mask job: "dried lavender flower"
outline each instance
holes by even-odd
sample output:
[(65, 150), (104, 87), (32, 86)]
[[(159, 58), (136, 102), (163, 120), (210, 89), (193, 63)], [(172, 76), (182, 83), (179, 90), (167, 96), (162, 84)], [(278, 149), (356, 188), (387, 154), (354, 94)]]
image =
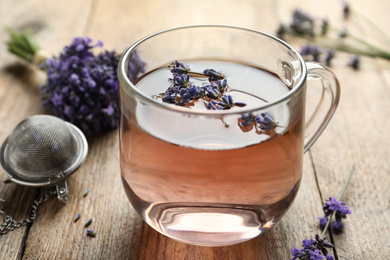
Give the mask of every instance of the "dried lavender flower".
[(268, 112), (263, 112), (265, 113), (261, 113), (261, 115), (256, 116), (255, 121), (259, 124), (259, 128), (263, 130), (268, 130), (275, 129), (278, 125), (278, 124)]
[[(332, 28), (328, 20), (321, 18), (314, 18), (300, 9), (295, 9), (292, 13), (292, 21), (287, 26), (283, 25), (280, 25), (276, 32), (277, 36), (286, 40), (286, 36), (288, 35), (302, 38), (319, 46), (340, 51), (351, 53), (357, 55), (362, 55), (372, 57), (379, 57), (390, 61), (390, 54), (389, 50), (373, 45), (369, 40), (352, 35), (345, 29), (336, 28)], [(351, 9), (348, 1), (343, 1), (343, 13), (345, 18), (349, 18)], [(382, 30), (374, 25), (369, 19), (365, 18), (369, 25), (374, 27), (377, 31), (381, 32)], [(350, 64), (350, 66), (358, 70), (357, 62)], [(329, 32), (336, 33), (337, 38), (332, 36), (328, 37)], [(349, 37), (348, 41), (343, 40), (344, 37)], [(388, 36), (386, 32), (382, 32), (384, 36)], [(315, 56), (313, 60), (318, 61)]]
[(92, 230), (88, 229), (87, 230), (87, 236), (94, 237), (96, 237), (96, 232)]
[(348, 66), (352, 67), (355, 70), (359, 70), (360, 64), (360, 56), (358, 55), (354, 55), (356, 56), (353, 56), (348, 64)]
[(92, 218), (90, 218), (85, 222), (84, 227), (88, 227), (92, 222)]
[(314, 37), (314, 20), (311, 16), (299, 9), (295, 9), (293, 12), (292, 18), (292, 23), (290, 24), (290, 28), (293, 32), (311, 37)]
[(348, 2), (347, 1), (343, 1), (343, 15), (344, 19), (348, 19), (350, 15), (350, 6)]
[(284, 40), (285, 40), (285, 36), (287, 32), (287, 29), (285, 25), (284, 24), (280, 24), (276, 32), (276, 36), (281, 39)]
[(320, 57), (321, 51), (319, 47), (312, 44), (307, 44), (303, 46), (302, 45), (300, 52), (301, 55), (303, 56), (307, 56), (311, 57), (311, 59), (317, 62), (321, 61), (320, 60)]
[(210, 79), (210, 81), (216, 81), (220, 79), (223, 79), (224, 77), (225, 76), (221, 73), (216, 71), (217, 70), (211, 69), (207, 69), (203, 71), (203, 74), (209, 77)]
[(75, 216), (74, 221), (75, 222), (77, 222), (80, 218), (81, 214), (79, 213)]
[(333, 59), (335, 54), (334, 50), (330, 50), (328, 51), (327, 51), (325, 60), (325, 64), (328, 66), (332, 65), (331, 64), (332, 59)]
[(84, 197), (86, 197), (89, 193), (90, 189), (88, 188), (84, 191), (83, 196)]

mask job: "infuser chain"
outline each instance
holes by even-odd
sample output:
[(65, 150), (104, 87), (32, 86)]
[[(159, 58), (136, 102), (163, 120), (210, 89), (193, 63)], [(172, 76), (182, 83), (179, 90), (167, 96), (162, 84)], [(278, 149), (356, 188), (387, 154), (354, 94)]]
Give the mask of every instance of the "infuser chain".
[(11, 231), (15, 229), (33, 222), (36, 218), (37, 214), (37, 211), (40, 205), (45, 202), (51, 197), (57, 193), (57, 191), (56, 190), (52, 190), (44, 196), (34, 200), (29, 217), (26, 219), (22, 219), (18, 221), (17, 221), (10, 216), (6, 214), (3, 210), (5, 204), (5, 200), (0, 198), (0, 212), (3, 216), (4, 217), (4, 221), (5, 222), (0, 225), (0, 236), (4, 235)]

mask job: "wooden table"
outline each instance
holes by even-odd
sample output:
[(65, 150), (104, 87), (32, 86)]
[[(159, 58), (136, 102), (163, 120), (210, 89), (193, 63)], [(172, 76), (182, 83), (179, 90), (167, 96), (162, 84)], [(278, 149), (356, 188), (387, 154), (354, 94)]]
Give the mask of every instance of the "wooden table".
[[(342, 87), (342, 95), (338, 110), (325, 132), (305, 156), (302, 186), (293, 206), (282, 220), (270, 231), (250, 241), (229, 247), (210, 248), (193, 246), (180, 243), (163, 236), (145, 224), (135, 212), (126, 197), (120, 180), (118, 138), (117, 130), (88, 139), (90, 150), (86, 161), (68, 181), (70, 200), (66, 205), (55, 199), (48, 200), (39, 210), (37, 219), (32, 225), (23, 227), (0, 237), (0, 259), (276, 259), (286, 259), (290, 257), (289, 249), (294, 245), (300, 248), (302, 239), (310, 238), (320, 231), (315, 217), (322, 215), (322, 204), (328, 197), (337, 195), (345, 180), (352, 165), (356, 165), (356, 173), (343, 199), (354, 213), (345, 220), (346, 225), (343, 234), (330, 236), (335, 246), (334, 253), (338, 259), (390, 259), (390, 180), (389, 175), (390, 133), (390, 63), (370, 58), (362, 58), (360, 71), (346, 66), (349, 54), (338, 53), (331, 68), (338, 77)], [(231, 0), (201, 1), (113, 0), (109, 1), (75, 0), (27, 0), (23, 1), (1, 0), (0, 5), (1, 24), (19, 29), (27, 27), (32, 28), (41, 47), (56, 55), (75, 36), (88, 36), (95, 40), (102, 39), (106, 48), (121, 51), (139, 38), (160, 30), (183, 25), (212, 23), (242, 26), (260, 30), (274, 34), (280, 22), (288, 22), (294, 9), (299, 7), (317, 17), (327, 17), (333, 25), (341, 27), (346, 26), (355, 34), (372, 40), (374, 31), (364, 25), (364, 20), (353, 16), (347, 21), (343, 21), (340, 1), (288, 0), (258, 0), (236, 1)], [(7, 52), (6, 47), (2, 43), (0, 50), (0, 140), (4, 140), (20, 120), (36, 114), (47, 113), (41, 106), (37, 88), (44, 80), (42, 73), (29, 67)], [(17, 219), (27, 217), (33, 200), (47, 191), (3, 183), (7, 176), (0, 170), (0, 198), (6, 198), (5, 211)], [(373, 1), (355, 0), (351, 7), (363, 13), (390, 36), (390, 1), (381, 0)], [(96, 237), (87, 237), (83, 225), (88, 217), (94, 218), (91, 226), (97, 233)], [(3, 43), (8, 37), (3, 28), (0, 39)], [(298, 48), (302, 42), (291, 40), (290, 44)], [(77, 213), (81, 213), (80, 222), (72, 222)], [(84, 198), (83, 193), (88, 187), (91, 192)]]

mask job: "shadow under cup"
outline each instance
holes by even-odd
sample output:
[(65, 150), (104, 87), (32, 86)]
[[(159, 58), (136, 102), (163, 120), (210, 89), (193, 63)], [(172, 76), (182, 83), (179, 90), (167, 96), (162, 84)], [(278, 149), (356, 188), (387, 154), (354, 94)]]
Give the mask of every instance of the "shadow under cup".
[[(145, 37), (131, 46), (123, 55), (118, 68), (120, 84), (120, 162), (123, 185), (132, 206), (147, 223), (162, 234), (185, 243), (206, 246), (222, 246), (235, 244), (254, 238), (277, 223), (290, 207), (298, 191), (302, 174), (303, 154), (321, 133), (332, 115), (338, 100), (334, 100), (309, 139), (305, 139), (305, 101), (307, 66), (297, 52), (285, 43), (269, 35), (248, 29), (225, 26), (191, 26), (168, 30)], [(226, 93), (245, 102), (246, 106), (220, 110), (206, 110), (204, 104), (210, 101), (206, 97), (197, 99), (192, 106), (178, 106), (157, 100), (155, 96), (165, 91), (171, 84), (168, 80), (172, 75), (168, 67), (175, 60), (190, 64), (192, 72), (212, 68), (225, 74), (228, 84)], [(272, 128), (266, 127), (261, 123), (267, 115), (276, 123)], [(322, 80), (323, 86), (332, 89), (331, 79), (326, 75)], [(200, 87), (210, 83), (191, 77)], [(327, 70), (313, 65), (317, 70)]]

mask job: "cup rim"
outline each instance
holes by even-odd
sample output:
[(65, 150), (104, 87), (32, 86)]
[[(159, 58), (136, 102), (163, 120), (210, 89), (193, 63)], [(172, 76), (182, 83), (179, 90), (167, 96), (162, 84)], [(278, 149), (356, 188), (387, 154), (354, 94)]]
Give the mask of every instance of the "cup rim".
[[(178, 112), (191, 115), (212, 116), (217, 116), (239, 114), (239, 115), (246, 114), (256, 111), (266, 109), (284, 102), (304, 87), (304, 82), (306, 81), (307, 73), (306, 63), (298, 52), (294, 48), (284, 41), (270, 34), (257, 30), (244, 27), (228, 25), (210, 24), (203, 25), (190, 25), (171, 28), (153, 33), (146, 36), (133, 43), (122, 55), (118, 64), (118, 79), (129, 85), (132, 90), (144, 101), (151, 103), (157, 107), (174, 112)], [(237, 110), (232, 110), (228, 109), (224, 110), (207, 110), (189, 109), (185, 107), (177, 106), (159, 101), (150, 96), (145, 94), (136, 87), (128, 78), (126, 72), (126, 60), (131, 53), (136, 50), (139, 45), (145, 41), (158, 35), (173, 31), (184, 30), (194, 28), (219, 28), (240, 30), (263, 35), (277, 42), (282, 45), (287, 49), (295, 53), (302, 67), (302, 73), (299, 79), (296, 83), (296, 87), (292, 89), (285, 94), (276, 99), (271, 102), (257, 106), (244, 107)]]

